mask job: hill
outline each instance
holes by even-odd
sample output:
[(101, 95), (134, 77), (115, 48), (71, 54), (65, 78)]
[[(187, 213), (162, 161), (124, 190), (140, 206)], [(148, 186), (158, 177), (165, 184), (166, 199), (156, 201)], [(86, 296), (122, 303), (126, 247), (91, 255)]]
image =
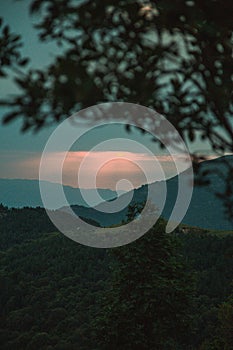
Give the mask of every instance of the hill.
[[(0, 203), (6, 206), (10, 207), (19, 208), (27, 206), (30, 207), (43, 207), (43, 205), (40, 194), (39, 184), (39, 180), (13, 179), (0, 179)], [(87, 205), (82, 196), (79, 188), (75, 188), (70, 186), (63, 186), (64, 191), (70, 205), (71, 204), (76, 204), (80, 205), (87, 206)], [(48, 190), (54, 194), (55, 200), (51, 202), (51, 206), (46, 209), (57, 209), (63, 206), (65, 204), (57, 199), (56, 201), (56, 191), (62, 186), (59, 184), (46, 181), (42, 181)], [(117, 197), (117, 193), (109, 189), (99, 189), (99, 194), (105, 200), (110, 200)], [(84, 191), (90, 195), (96, 190), (90, 189), (86, 189), (82, 191)], [(96, 201), (95, 204), (96, 205), (100, 203), (100, 201)]]
[[(222, 200), (214, 194), (217, 192), (224, 193), (225, 189), (225, 183), (222, 177), (220, 177), (226, 173), (226, 167), (229, 166), (233, 167), (233, 156), (227, 156), (204, 162), (200, 164), (200, 168), (199, 175), (194, 175), (194, 180), (195, 184), (190, 205), (186, 214), (182, 221), (182, 223), (192, 226), (196, 226), (202, 228), (217, 230), (233, 230), (233, 222), (228, 219), (225, 213), (225, 209)], [(109, 226), (118, 224), (126, 219), (127, 208), (116, 213), (106, 215), (102, 211), (98, 211), (103, 207), (102, 203), (94, 208), (86, 208), (74, 205), (73, 210), (80, 216), (93, 219), (101, 224), (101, 226)], [(176, 201), (178, 185), (178, 176), (176, 176), (166, 181), (167, 191), (167, 196), (165, 205), (161, 215), (166, 219), (169, 218)], [(152, 193), (150, 200), (154, 203), (157, 208), (160, 204), (161, 193), (164, 183), (161, 181), (150, 185)], [(132, 191), (132, 203), (142, 203), (146, 200), (148, 191), (148, 184)], [(200, 178), (203, 180), (208, 181), (208, 185), (202, 186), (198, 185)], [(123, 201), (127, 194), (124, 194), (118, 198)], [(205, 177), (201, 176), (202, 173), (206, 173)]]
[[(45, 210), (41, 208), (7, 209), (1, 207), (0, 226), (0, 335), (1, 349), (6, 350), (13, 349), (24, 350), (39, 349), (48, 350), (52, 349), (59, 350), (63, 349), (80, 350), (99, 349), (96, 344), (96, 335), (94, 331), (96, 318), (100, 315), (103, 301), (110, 292), (112, 283), (111, 276), (117, 271), (118, 263), (111, 254), (116, 249), (110, 250), (98, 249), (82, 246), (55, 232), (47, 217)], [(196, 288), (195, 305), (193, 316), (195, 320), (195, 327), (193, 331), (192, 349), (197, 350), (216, 333), (218, 325), (218, 313), (222, 303), (226, 302), (232, 291), (231, 285), (233, 270), (232, 256), (233, 235), (218, 236), (193, 228), (189, 228), (189, 232), (185, 234), (170, 235), (179, 245), (178, 255), (182, 254), (187, 265), (184, 269), (184, 274), (186, 268), (195, 273)], [(147, 300), (152, 303), (155, 295), (149, 284), (147, 291)], [(167, 282), (174, 289), (174, 276), (169, 274)], [(163, 259), (162, 271), (167, 274), (166, 259)], [(166, 300), (169, 306), (170, 299), (162, 294), (161, 301)], [(140, 285), (131, 284), (130, 289), (136, 290)], [(162, 322), (169, 320), (169, 315), (165, 313)], [(118, 248), (123, 252), (125, 248), (131, 250), (130, 246)], [(140, 311), (137, 307), (131, 308), (136, 313)], [(130, 288), (125, 280), (127, 293)], [(178, 349), (185, 350), (188, 348), (184, 346)], [(147, 310), (143, 314), (147, 320)], [(134, 243), (140, 245), (141, 239)], [(154, 254), (160, 254), (155, 248)], [(113, 305), (119, 300), (113, 300)], [(158, 278), (158, 285), (162, 280)], [(163, 339), (167, 339), (166, 333)], [(173, 312), (173, 303), (171, 307)]]
[[(222, 177), (226, 172), (228, 166), (233, 167), (233, 156), (225, 156), (220, 158), (201, 163), (199, 174), (194, 176), (195, 184), (190, 205), (186, 214), (182, 221), (183, 224), (214, 230), (233, 230), (233, 222), (228, 219), (225, 213), (223, 202), (215, 193), (224, 193), (226, 184)], [(20, 207), (29, 206), (33, 207), (42, 206), (39, 189), (39, 182), (36, 180), (16, 180), (0, 179), (0, 202), (10, 207)], [(126, 219), (127, 208), (115, 213), (110, 213), (106, 214), (102, 209), (105, 204), (97, 202), (93, 208), (89, 208), (83, 199), (80, 190), (81, 189), (64, 186), (64, 191), (70, 204), (75, 212), (81, 217), (86, 219), (95, 221), (96, 226), (100, 225), (106, 227), (119, 224)], [(161, 215), (164, 219), (169, 219), (177, 197), (178, 183), (178, 175), (166, 181), (167, 191), (167, 195), (166, 202)], [(156, 207), (160, 206), (160, 199), (164, 182), (160, 181), (149, 185), (152, 192), (150, 199)], [(139, 188), (132, 191), (132, 204), (137, 203), (141, 203), (146, 200), (148, 191), (148, 185), (144, 185)], [(55, 183), (45, 182), (46, 186), (55, 194), (52, 203), (57, 203), (55, 208), (53, 204), (49, 209), (56, 209), (61, 208), (65, 211), (64, 204), (56, 200), (56, 191), (60, 185)], [(99, 189), (99, 192), (103, 199), (110, 201), (114, 200), (117, 196), (116, 192), (106, 189)], [(123, 193), (117, 200), (124, 202), (126, 197), (129, 193)], [(200, 180), (208, 182), (208, 185), (202, 186), (197, 184)], [(93, 190), (84, 190), (91, 194)]]

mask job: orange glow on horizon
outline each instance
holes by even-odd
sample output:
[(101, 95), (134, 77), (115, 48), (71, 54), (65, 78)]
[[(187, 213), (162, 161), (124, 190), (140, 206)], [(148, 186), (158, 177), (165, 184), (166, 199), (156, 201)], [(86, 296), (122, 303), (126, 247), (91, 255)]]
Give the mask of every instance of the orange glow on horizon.
[[(123, 151), (100, 151), (96, 152), (82, 151), (71, 151), (67, 152), (54, 152), (47, 154), (47, 164), (44, 181), (56, 182), (57, 164), (65, 156), (65, 160), (63, 165), (62, 184), (74, 187), (93, 188), (91, 181), (91, 175), (96, 172), (99, 164), (103, 164), (97, 172), (96, 181), (96, 187), (101, 188), (107, 188), (116, 189), (116, 185), (119, 180), (126, 179), (131, 182), (133, 187), (138, 187), (143, 184), (153, 182), (155, 178), (161, 180), (159, 173), (155, 174), (154, 169), (152, 172), (152, 164), (157, 159), (165, 174), (165, 177), (168, 178), (176, 175), (176, 169), (171, 155), (158, 155), (154, 156), (148, 153), (138, 153)], [(17, 155), (9, 160), (8, 172), (14, 174), (14, 178), (39, 179), (39, 167), (41, 154), (37, 153), (27, 153), (19, 159)], [(90, 156), (88, 161), (84, 177), (86, 182), (80, 186), (78, 183), (78, 177), (79, 169), (83, 161), (86, 156)], [(0, 177), (10, 177), (5, 170)], [(146, 177), (143, 170), (147, 172), (147, 179)]]

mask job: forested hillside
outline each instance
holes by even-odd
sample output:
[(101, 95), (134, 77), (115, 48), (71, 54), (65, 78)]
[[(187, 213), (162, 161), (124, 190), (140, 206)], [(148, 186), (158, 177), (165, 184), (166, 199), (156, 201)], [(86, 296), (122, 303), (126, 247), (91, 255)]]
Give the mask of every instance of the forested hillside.
[(9, 209), (0, 206), (0, 311), (0, 337), (1, 349), (57, 349), (101, 350), (106, 349), (176, 349), (232, 349), (232, 333), (233, 304), (232, 299), (233, 255), (233, 237), (231, 233), (223, 235), (190, 228), (181, 233), (163, 234), (164, 223), (161, 219), (152, 230), (140, 239), (128, 246), (106, 250), (84, 247), (57, 233), (42, 208)]

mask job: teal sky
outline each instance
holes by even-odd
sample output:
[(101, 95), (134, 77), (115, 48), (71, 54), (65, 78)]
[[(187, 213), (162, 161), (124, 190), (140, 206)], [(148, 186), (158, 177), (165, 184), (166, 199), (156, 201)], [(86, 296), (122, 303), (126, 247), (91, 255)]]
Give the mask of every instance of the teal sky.
[[(27, 177), (27, 169), (21, 165), (29, 163), (24, 161), (35, 158), (38, 159), (45, 145), (48, 138), (56, 126), (43, 129), (39, 133), (35, 134), (28, 132), (24, 134), (20, 133), (21, 121), (19, 120), (4, 126), (0, 124), (0, 177), (11, 178), (23, 178)], [(28, 4), (31, 1), (0, 1), (0, 14), (4, 19), (4, 23), (10, 25), (11, 31), (22, 35), (24, 45), (22, 49), (23, 55), (30, 57), (30, 65), (34, 68), (41, 68), (47, 65), (51, 62), (59, 49), (53, 43), (43, 44), (39, 42), (36, 31), (33, 27), (33, 23), (36, 19), (28, 15)], [(119, 127), (118, 130), (114, 127), (108, 127), (108, 129), (102, 127), (102, 134), (103, 138), (120, 137), (132, 138), (137, 141), (142, 141), (142, 134), (138, 131), (134, 133), (128, 134), (123, 127)], [(16, 88), (10, 77), (9, 78), (0, 80), (0, 93), (1, 99), (17, 92)], [(101, 131), (97, 134), (91, 134), (82, 140), (78, 147), (79, 149), (86, 150), (90, 149), (95, 143), (101, 141)], [(160, 152), (156, 144), (151, 142), (151, 138), (148, 136), (143, 137), (143, 143), (155, 153)], [(207, 144), (196, 142), (195, 145), (190, 145), (191, 148), (200, 151), (208, 148)], [(37, 178), (37, 172), (30, 169), (28, 171), (28, 178)], [(1, 118), (6, 110), (2, 108), (0, 111)], [(32, 166), (38, 167), (38, 163), (31, 162)]]
[[(31, 1), (16, 1), (8, 0), (10, 1), (0, 1), (0, 15), (4, 18), (4, 24), (9, 24), (12, 31), (23, 36), (23, 44), (22, 51), (25, 57), (30, 57), (31, 62), (31, 66), (40, 68), (47, 65), (51, 61), (55, 54), (56, 48), (54, 44), (41, 44), (38, 39), (36, 32), (33, 27), (33, 19), (28, 14), (28, 3)], [(45, 143), (53, 128), (48, 128), (39, 133), (35, 136), (31, 132), (24, 134), (20, 133), (21, 121), (19, 120), (5, 126), (0, 125), (0, 138), (1, 142), (0, 146), (2, 151), (7, 151), (8, 150), (21, 152), (25, 150), (37, 151), (41, 149), (41, 145)], [(17, 92), (17, 88), (10, 78), (0, 80), (0, 93), (1, 99)], [(1, 117), (5, 111), (5, 109), (0, 109)]]

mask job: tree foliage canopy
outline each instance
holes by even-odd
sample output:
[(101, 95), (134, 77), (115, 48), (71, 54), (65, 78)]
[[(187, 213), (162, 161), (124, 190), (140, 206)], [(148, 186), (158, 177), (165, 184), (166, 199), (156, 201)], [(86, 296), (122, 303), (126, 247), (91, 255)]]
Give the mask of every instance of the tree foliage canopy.
[[(15, 110), (4, 118), (5, 123), (19, 116), (23, 117), (23, 130), (41, 127), (54, 121), (59, 121), (82, 108), (106, 101), (124, 101), (138, 103), (154, 109), (163, 114), (177, 127), (181, 134), (193, 141), (198, 130), (203, 139), (208, 138), (214, 148), (221, 151), (225, 149), (232, 151), (233, 132), (230, 119), (231, 101), (232, 49), (231, 45), (232, 33), (232, 1), (226, 0), (223, 7), (221, 0), (177, 0), (172, 2), (167, 0), (150, 1), (144, 2), (140, 0), (134, 1), (95, 0), (85, 1), (57, 0), (33, 0), (30, 6), (30, 12), (37, 17), (36, 27), (41, 41), (55, 41), (62, 51), (47, 68), (42, 70), (34, 69), (17, 70), (15, 82), (20, 88), (20, 94), (4, 102)], [(23, 59), (19, 60), (18, 46), (21, 39), (10, 33), (8, 26), (2, 26), (1, 40), (2, 44), (1, 65), (2, 74), (8, 73), (8, 68), (15, 68), (16, 64), (27, 65), (27, 60)]]
[(3, 206), (0, 221), (0, 337), (2, 350), (16, 349), (71, 350), (136, 349), (211, 350), (232, 349), (232, 313), (233, 239), (232, 234), (211, 234), (200, 229), (190, 228), (187, 234), (164, 234), (165, 223), (160, 219), (154, 228), (146, 235), (129, 245), (108, 251), (79, 245), (58, 233), (54, 233), (55, 229), (48, 220), (45, 210), (38, 208), (8, 209)]

